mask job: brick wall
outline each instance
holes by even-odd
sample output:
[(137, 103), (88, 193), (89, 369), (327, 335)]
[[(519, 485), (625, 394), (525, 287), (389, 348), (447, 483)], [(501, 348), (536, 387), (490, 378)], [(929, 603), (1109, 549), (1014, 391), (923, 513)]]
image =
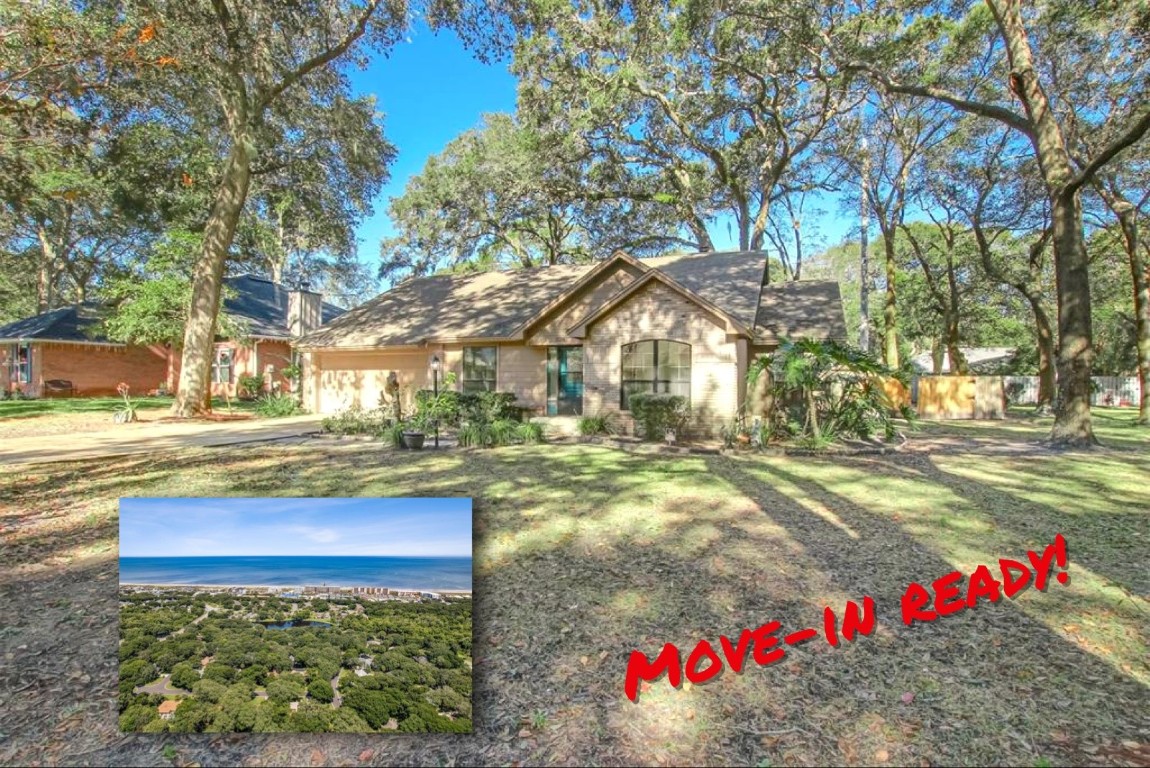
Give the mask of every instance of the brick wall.
[(77, 395), (86, 396), (115, 395), (119, 382), (128, 383), (133, 395), (142, 395), (155, 390), (168, 379), (169, 351), (165, 346), (131, 346), (120, 347), (78, 344), (39, 343), (33, 347), (33, 394), (39, 394), (44, 381), (58, 379), (68, 380), (73, 383)]
[(547, 347), (533, 347), (521, 345), (503, 345), (499, 347), (496, 377), (496, 387), (498, 391), (514, 393), (517, 397), (516, 404), (520, 406), (541, 409), (546, 409), (547, 391), (546, 369), (547, 359)]
[(666, 339), (691, 344), (691, 404), (694, 426), (701, 434), (714, 434), (722, 423), (734, 417), (737, 411), (739, 390), (738, 350), (734, 339), (728, 340), (724, 323), (700, 307), (664, 285), (654, 282), (639, 290), (625, 302), (592, 325), (584, 342), (584, 377), (585, 383), (584, 414), (594, 414), (600, 411), (618, 411), (620, 406), (621, 368), (621, 346), (633, 342), (654, 339)]
[[(210, 384), (213, 397), (226, 397), (237, 398), (239, 389), (239, 377), (249, 375), (263, 375), (265, 380), (264, 391), (273, 391), (274, 385), (278, 383), (280, 391), (289, 392), (289, 382), (278, 372), (291, 363), (291, 347), (288, 342), (260, 340), (248, 344), (231, 340), (216, 343), (215, 349), (228, 348), (233, 349), (233, 371), (231, 383), (218, 382)], [(177, 388), (181, 367), (180, 357), (176, 354), (172, 360), (168, 382), (169, 389), (174, 392)]]

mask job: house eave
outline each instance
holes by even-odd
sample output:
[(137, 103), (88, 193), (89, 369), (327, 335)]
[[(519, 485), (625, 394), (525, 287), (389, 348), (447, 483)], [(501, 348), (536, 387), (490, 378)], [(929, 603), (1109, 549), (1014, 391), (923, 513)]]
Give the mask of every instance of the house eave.
[(123, 343), (104, 341), (88, 341), (40, 338), (34, 337), (11, 337), (9, 338), (0, 338), (0, 344), (60, 344), (109, 347), (122, 348), (129, 345)]

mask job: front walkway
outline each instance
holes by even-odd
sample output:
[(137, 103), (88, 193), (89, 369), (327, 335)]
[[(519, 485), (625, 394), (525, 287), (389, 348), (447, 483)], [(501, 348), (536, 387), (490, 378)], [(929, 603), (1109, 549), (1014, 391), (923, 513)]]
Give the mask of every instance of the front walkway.
[(299, 438), (319, 430), (321, 418), (315, 414), (277, 419), (209, 423), (201, 422), (168, 422), (145, 425), (129, 429), (117, 429), (69, 435), (54, 435), (4, 439), (0, 444), (0, 465), (44, 463), (80, 460), (108, 456), (159, 452), (192, 447), (208, 447)]

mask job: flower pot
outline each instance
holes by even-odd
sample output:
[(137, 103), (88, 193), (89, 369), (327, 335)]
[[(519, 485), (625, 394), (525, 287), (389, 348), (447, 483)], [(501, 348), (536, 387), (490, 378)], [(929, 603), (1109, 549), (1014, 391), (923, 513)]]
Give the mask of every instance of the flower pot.
[(424, 433), (420, 432), (405, 432), (402, 434), (405, 447), (409, 449), (419, 450), (423, 448), (425, 439)]

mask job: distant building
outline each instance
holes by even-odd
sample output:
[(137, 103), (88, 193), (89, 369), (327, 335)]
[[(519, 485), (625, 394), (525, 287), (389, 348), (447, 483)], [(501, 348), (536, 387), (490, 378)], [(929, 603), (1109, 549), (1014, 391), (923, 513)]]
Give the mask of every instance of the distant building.
[[(1011, 363), (1017, 353), (1017, 349), (1013, 347), (969, 347), (963, 346), (958, 348), (963, 356), (972, 374), (993, 374)], [(931, 375), (934, 370), (934, 362), (931, 352), (927, 351), (917, 355), (911, 359), (911, 364), (920, 375)], [(944, 349), (941, 359), (940, 374), (947, 374), (951, 372), (949, 356)]]
[(158, 707), (158, 711), (162, 720), (170, 720), (175, 712), (179, 707), (181, 702), (178, 700), (164, 700)]

